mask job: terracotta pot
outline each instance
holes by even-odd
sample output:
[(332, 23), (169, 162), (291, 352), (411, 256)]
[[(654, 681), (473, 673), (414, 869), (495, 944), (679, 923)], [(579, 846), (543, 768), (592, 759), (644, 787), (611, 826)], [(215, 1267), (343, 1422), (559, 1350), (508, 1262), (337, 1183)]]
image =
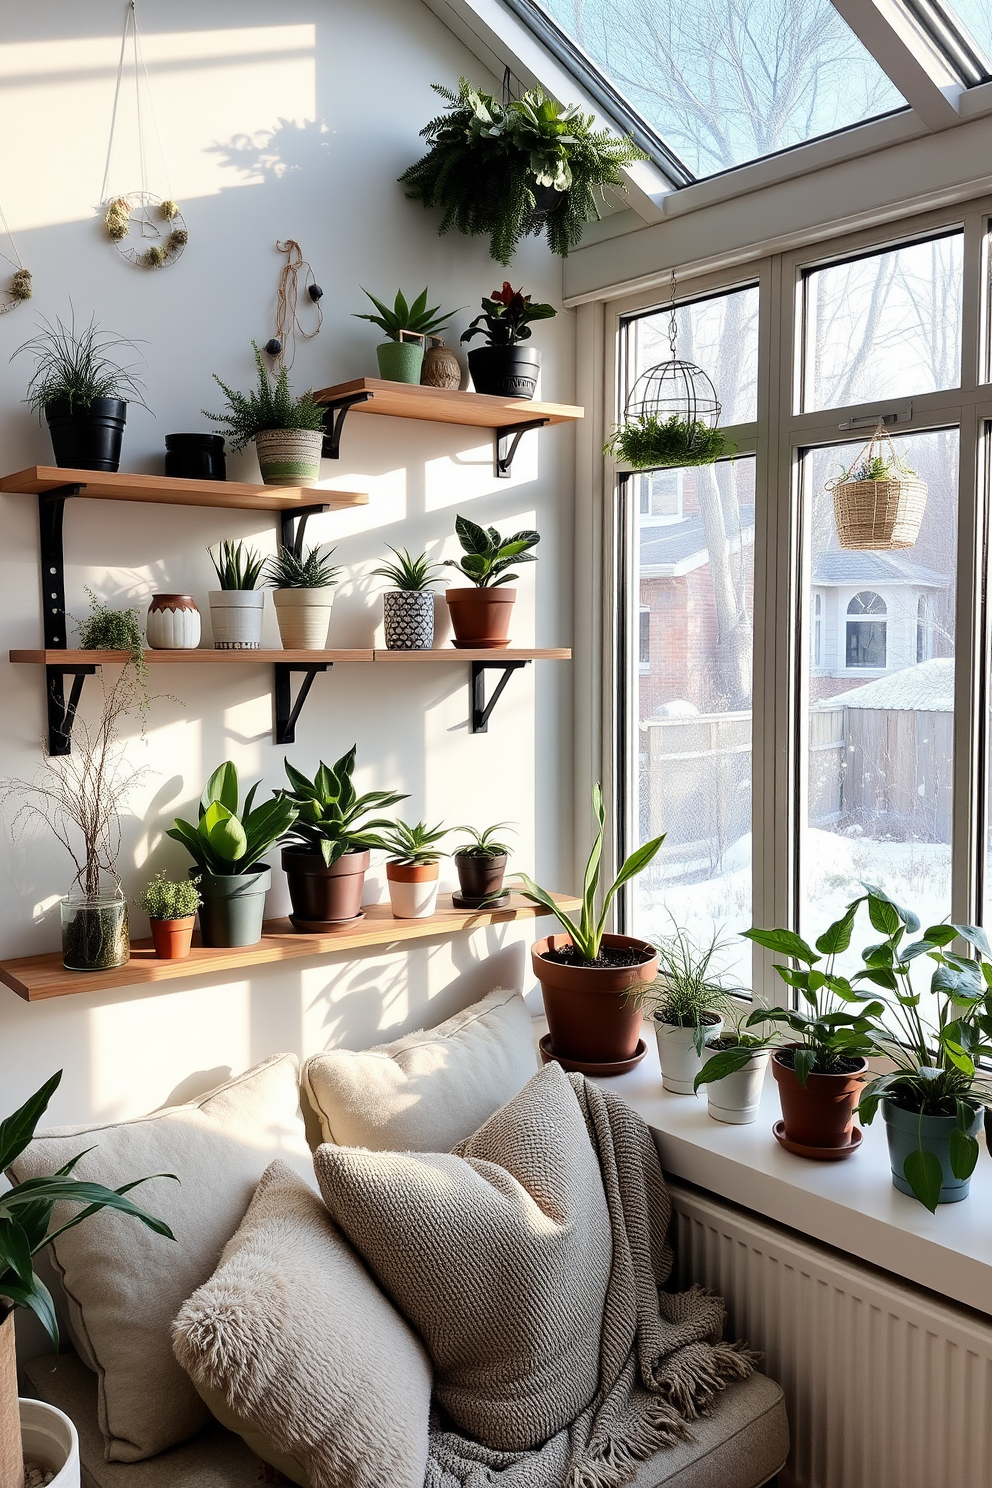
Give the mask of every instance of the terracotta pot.
[(196, 915), (170, 919), (151, 918), (149, 922), (156, 956), (164, 960), (183, 959), (189, 955), (191, 947), (191, 939)]
[(454, 647), (462, 649), (499, 649), (507, 646), (512, 609), (516, 596), (516, 589), (471, 587), (448, 589), (445, 594), (454, 633)]
[(507, 854), (501, 854), (490, 856), (456, 853), (454, 859), (460, 886), (461, 898), (482, 901), (502, 890), (507, 859)]
[(613, 968), (572, 966), (545, 960), (543, 953), (572, 943), (568, 934), (554, 934), (532, 945), (532, 966), (540, 983), (554, 1052), (574, 1060), (592, 1063), (616, 1063), (632, 1058), (638, 1046), (643, 1014), (629, 993), (640, 983), (649, 983), (657, 977), (658, 953), (648, 943), (629, 936), (605, 934), (602, 943), (605, 948), (633, 948), (643, 953), (644, 960), (632, 966)]
[(416, 865), (387, 862), (386, 873), (391, 906), (394, 917), (408, 919), (429, 917), (435, 913), (438, 889), (439, 867), (437, 863)]
[(859, 1060), (859, 1067), (855, 1072), (836, 1074), (810, 1074), (805, 1088), (800, 1084), (793, 1070), (780, 1062), (780, 1052), (776, 1050), (771, 1062), (772, 1072), (778, 1085), (786, 1137), (798, 1145), (816, 1148), (838, 1148), (851, 1146), (855, 1108), (861, 1096), (867, 1063), (864, 1059)]
[(288, 887), (295, 919), (303, 922), (333, 924), (355, 919), (360, 915), (365, 874), (370, 862), (370, 851), (346, 853), (330, 866), (325, 864), (322, 854), (299, 847), (284, 847), (281, 854), (282, 865), (287, 874)]

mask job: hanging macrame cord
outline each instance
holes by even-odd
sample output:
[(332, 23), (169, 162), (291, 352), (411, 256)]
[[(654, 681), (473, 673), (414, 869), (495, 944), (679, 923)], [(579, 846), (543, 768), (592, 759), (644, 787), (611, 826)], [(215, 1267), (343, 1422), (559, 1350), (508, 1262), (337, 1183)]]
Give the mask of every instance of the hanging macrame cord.
[[(265, 349), (277, 365), (281, 364), (291, 369), (295, 358), (297, 336), (304, 340), (313, 339), (321, 329), (323, 317), (322, 308), (319, 302), (324, 292), (316, 281), (310, 264), (304, 259), (300, 245), (294, 240), (276, 241), (276, 250), (288, 257), (282, 269), (277, 292), (276, 335), (266, 343)], [(317, 323), (312, 330), (306, 331), (299, 320), (298, 309), (299, 278), (302, 273), (307, 296), (316, 307)]]
[[(125, 17), (104, 175), (100, 196), (103, 221), (109, 239), (128, 262), (146, 268), (162, 268), (176, 261), (181, 255), (188, 241), (188, 231), (172, 192), (160, 133), (154, 108), (150, 81), (141, 48), (134, 0), (129, 0)], [(140, 189), (111, 195), (110, 186), (114, 147), (125, 76), (128, 66), (129, 40), (134, 75), (135, 125), (138, 150)], [(142, 92), (158, 150), (165, 193), (164, 198), (149, 192)]]

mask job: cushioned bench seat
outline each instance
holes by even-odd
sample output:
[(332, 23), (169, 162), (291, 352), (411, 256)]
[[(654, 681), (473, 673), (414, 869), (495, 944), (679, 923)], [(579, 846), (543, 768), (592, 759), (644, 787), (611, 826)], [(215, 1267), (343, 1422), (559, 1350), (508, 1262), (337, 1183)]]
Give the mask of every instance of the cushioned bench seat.
[[(83, 1488), (258, 1488), (260, 1464), (242, 1440), (218, 1426), (209, 1428), (190, 1441), (143, 1462), (133, 1464), (105, 1463), (103, 1438), (98, 1426), (96, 1376), (73, 1355), (40, 1357), (27, 1365), (24, 1372), (37, 1397), (63, 1410), (75, 1423), (79, 1434)], [(759, 1488), (783, 1467), (789, 1448), (788, 1426), (780, 1386), (759, 1374), (726, 1389), (713, 1416), (694, 1424), (695, 1442), (678, 1444), (644, 1463), (630, 1488)]]

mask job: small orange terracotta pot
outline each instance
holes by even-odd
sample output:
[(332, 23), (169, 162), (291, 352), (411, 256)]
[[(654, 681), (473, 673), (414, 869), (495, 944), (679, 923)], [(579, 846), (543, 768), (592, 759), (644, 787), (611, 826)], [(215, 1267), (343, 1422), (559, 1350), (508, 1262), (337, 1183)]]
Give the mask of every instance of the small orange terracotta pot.
[(786, 1137), (794, 1143), (811, 1148), (845, 1148), (851, 1145), (854, 1126), (854, 1111), (862, 1093), (867, 1065), (865, 1060), (860, 1060), (858, 1069), (849, 1073), (831, 1074), (810, 1073), (805, 1087), (800, 1084), (794, 1070), (781, 1062), (777, 1051), (771, 1059), (772, 1073), (778, 1085)]
[(150, 919), (150, 927), (156, 955), (160, 959), (166, 960), (183, 959), (189, 955), (191, 947), (191, 940), (195, 919), (195, 915), (173, 919)]
[(445, 594), (454, 633), (454, 647), (461, 649), (501, 649), (509, 644), (509, 630), (516, 593), (515, 589), (500, 587), (449, 588)]
[(589, 1063), (613, 1063), (631, 1059), (637, 1050), (643, 1015), (633, 995), (639, 984), (651, 983), (657, 975), (658, 953), (650, 944), (630, 936), (605, 934), (602, 941), (604, 949), (634, 949), (644, 957), (638, 964), (615, 968), (563, 964), (545, 959), (544, 952), (572, 944), (567, 934), (557, 934), (535, 942), (532, 948), (532, 967), (541, 987), (554, 1054)]
[(438, 889), (439, 868), (437, 863), (425, 864), (403, 864), (387, 861), (386, 872), (393, 917), (406, 919), (429, 917), (435, 913)]

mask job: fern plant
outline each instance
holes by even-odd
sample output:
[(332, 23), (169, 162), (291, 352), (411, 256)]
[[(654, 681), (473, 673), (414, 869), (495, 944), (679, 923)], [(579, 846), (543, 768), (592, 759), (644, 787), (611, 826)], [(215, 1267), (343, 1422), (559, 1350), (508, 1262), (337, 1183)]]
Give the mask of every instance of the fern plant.
[(327, 588), (336, 585), (342, 567), (331, 564), (330, 559), (333, 547), (323, 554), (320, 546), (314, 546), (307, 551), (298, 553), (292, 548), (283, 547), (275, 556), (269, 559), (266, 568), (266, 583), (277, 589)]
[(414, 558), (407, 549), (388, 548), (395, 556), (396, 563), (387, 562), (372, 572), (372, 577), (380, 577), (389, 580), (393, 589), (408, 592), (421, 592), (429, 589), (440, 581), (435, 575), (439, 572), (442, 565), (432, 562), (425, 551)]
[(240, 451), (259, 433), (271, 430), (323, 430), (325, 410), (314, 398), (312, 390), (308, 390), (298, 397), (293, 395), (285, 365), (281, 367), (273, 385), (260, 348), (252, 341), (257, 374), (256, 387), (246, 394), (232, 389), (215, 373), (213, 377), (228, 399), (228, 411), (219, 415), (200, 410), (229, 441), (233, 450)]
[(114, 610), (98, 599), (94, 591), (87, 586), (85, 590), (90, 602), (91, 614), (83, 620), (76, 622), (81, 649), (128, 652), (129, 664), (133, 666), (141, 713), (147, 713), (150, 703), (148, 688), (148, 673), (138, 609)]
[(676, 413), (665, 419), (651, 414), (628, 420), (617, 428), (604, 445), (604, 453), (635, 468), (687, 467), (709, 464), (726, 455), (736, 453), (736, 446), (728, 442), (722, 430), (710, 426), (698, 420), (685, 420)]

